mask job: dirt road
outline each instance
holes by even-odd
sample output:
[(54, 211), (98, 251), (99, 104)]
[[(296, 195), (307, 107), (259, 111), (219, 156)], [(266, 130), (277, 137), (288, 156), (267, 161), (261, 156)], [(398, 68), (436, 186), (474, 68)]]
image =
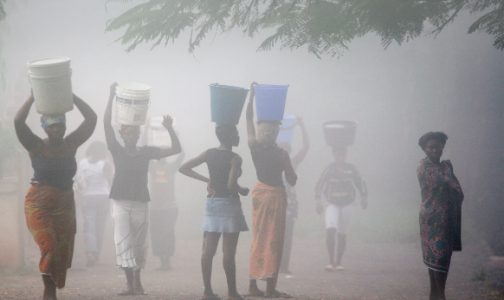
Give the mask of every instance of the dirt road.
[[(291, 268), (294, 274), (294, 278), (287, 279), (282, 276), (279, 283), (279, 289), (289, 293), (296, 299), (325, 299), (372, 300), (427, 299), (428, 287), (427, 272), (421, 261), (419, 246), (415, 243), (403, 244), (365, 244), (354, 242), (349, 245), (345, 261), (346, 271), (330, 273), (323, 271), (326, 259), (323, 241), (315, 240), (295, 241)], [(200, 240), (179, 241), (178, 250), (171, 271), (156, 271), (157, 261), (151, 255), (143, 280), (148, 296), (126, 297), (115, 296), (124, 288), (124, 276), (114, 265), (110, 254), (104, 255), (100, 264), (92, 268), (84, 268), (81, 254), (77, 250), (74, 266), (69, 272), (66, 288), (59, 292), (59, 299), (146, 299), (171, 299), (175, 300), (197, 299), (201, 298), (202, 286), (199, 266)], [(455, 254), (447, 286), (447, 299), (467, 300), (471, 299), (478, 300), (488, 299), (484, 283), (475, 280), (480, 272), (483, 257), (477, 246), (466, 246), (463, 252)], [(0, 277), (0, 299), (40, 299), (41, 281), (34, 265), (27, 274), (16, 274), (5, 272)], [(241, 239), (237, 258), (239, 291), (244, 295), (247, 290), (247, 268), (248, 240)], [(214, 261), (214, 291), (222, 296), (226, 296), (226, 286), (219, 252)]]

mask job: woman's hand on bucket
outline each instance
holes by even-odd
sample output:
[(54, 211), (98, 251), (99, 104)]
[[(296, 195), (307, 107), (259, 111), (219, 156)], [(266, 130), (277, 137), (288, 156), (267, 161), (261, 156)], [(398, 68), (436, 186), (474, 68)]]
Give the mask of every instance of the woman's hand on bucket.
[(167, 129), (169, 129), (173, 128), (173, 118), (171, 116), (167, 115), (166, 114), (163, 118), (163, 124), (162, 122), (163, 126)]
[(254, 82), (251, 83), (250, 87), (250, 91), (251, 95), (250, 98), (252, 101), (255, 94), (255, 87), (258, 83), (254, 81)]
[(238, 193), (243, 196), (247, 196), (249, 193), (249, 188), (239, 186)]

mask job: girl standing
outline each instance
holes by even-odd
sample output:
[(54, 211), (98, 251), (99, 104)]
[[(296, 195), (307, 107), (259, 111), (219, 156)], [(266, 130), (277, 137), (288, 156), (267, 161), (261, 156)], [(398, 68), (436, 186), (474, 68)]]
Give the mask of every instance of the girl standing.
[[(248, 230), (242, 211), (239, 195), (247, 196), (249, 189), (240, 186), (237, 182), (242, 173), (241, 168), (242, 160), (240, 156), (232, 151), (232, 147), (239, 144), (238, 132), (235, 125), (216, 125), (216, 135), (220, 142), (220, 147), (208, 149), (198, 156), (181, 165), (180, 172), (190, 177), (207, 183), (208, 193), (203, 228), (204, 233), (203, 240), (203, 250), (201, 261), (204, 289), (203, 300), (216, 300), (221, 298), (214, 294), (211, 285), (212, 263), (221, 234), (223, 238), (223, 263), (228, 285), (229, 300), (238, 300), (243, 299), (239, 294), (236, 287), (236, 272), (235, 259), (236, 249), (240, 232)], [(192, 169), (204, 163), (208, 164), (209, 178), (198, 173)]]

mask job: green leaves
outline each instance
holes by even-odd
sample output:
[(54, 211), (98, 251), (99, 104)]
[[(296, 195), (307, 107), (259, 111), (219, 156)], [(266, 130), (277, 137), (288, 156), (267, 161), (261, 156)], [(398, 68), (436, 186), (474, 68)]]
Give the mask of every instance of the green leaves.
[(5, 8), (5, 4), (6, 0), (0, 0), (0, 21), (2, 21), (6, 16)]
[(375, 33), (381, 38), (383, 47), (387, 47), (393, 43), (401, 44), (423, 34), (425, 23), (431, 23), (436, 29), (433, 33), (438, 33), (454, 20), (462, 10), (468, 10), (473, 13), (486, 12), (470, 27), (469, 32), (484, 31), (496, 38), (494, 45), (500, 49), (504, 49), (504, 0), (319, 0), (145, 0), (109, 22), (107, 26), (107, 31), (125, 30), (119, 40), (130, 51), (140, 44), (151, 43), (153, 47), (175, 40), (185, 31), (191, 31), (188, 50), (192, 52), (197, 48), (210, 32), (220, 33), (237, 28), (252, 37), (265, 29), (274, 31), (263, 40), (258, 49), (267, 51), (276, 47), (293, 49), (304, 48), (318, 57), (341, 53), (353, 39), (369, 33)]
[(472, 12), (483, 11), (489, 11), (475, 21), (471, 26), (467, 32), (471, 33), (478, 31), (483, 31), (491, 35), (495, 38), (493, 45), (500, 50), (504, 50), (504, 1), (490, 0), (480, 0), (478, 1), (472, 1), (471, 10)]

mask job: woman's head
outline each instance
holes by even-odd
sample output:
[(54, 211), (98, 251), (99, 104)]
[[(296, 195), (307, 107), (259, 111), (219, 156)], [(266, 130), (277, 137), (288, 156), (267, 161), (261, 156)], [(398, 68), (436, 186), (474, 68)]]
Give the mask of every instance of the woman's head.
[(40, 121), (41, 119), (41, 125), (44, 130), (48, 136), (49, 140), (54, 141), (62, 141), (66, 131), (66, 120), (65, 115), (42, 115)]
[(232, 125), (217, 125), (215, 129), (215, 132), (218, 139), (221, 144), (229, 147), (238, 146), (239, 142), (239, 135), (236, 126)]
[(257, 140), (259, 143), (266, 144), (275, 144), (278, 134), (279, 130), (280, 122), (270, 122), (262, 121), (258, 123), (257, 129)]
[(122, 124), (119, 130), (120, 135), (123, 140), (126, 147), (135, 147), (138, 141), (140, 134), (140, 128), (139, 126), (131, 125), (126, 125)]
[(444, 148), (448, 137), (445, 133), (441, 132), (428, 132), (420, 137), (418, 143), (421, 148), (427, 156), (430, 159), (434, 161), (439, 161), (443, 153)]
[(87, 157), (94, 160), (101, 160), (106, 158), (106, 146), (103, 142), (99, 141), (93, 141), (88, 147), (86, 151), (86, 157)]

